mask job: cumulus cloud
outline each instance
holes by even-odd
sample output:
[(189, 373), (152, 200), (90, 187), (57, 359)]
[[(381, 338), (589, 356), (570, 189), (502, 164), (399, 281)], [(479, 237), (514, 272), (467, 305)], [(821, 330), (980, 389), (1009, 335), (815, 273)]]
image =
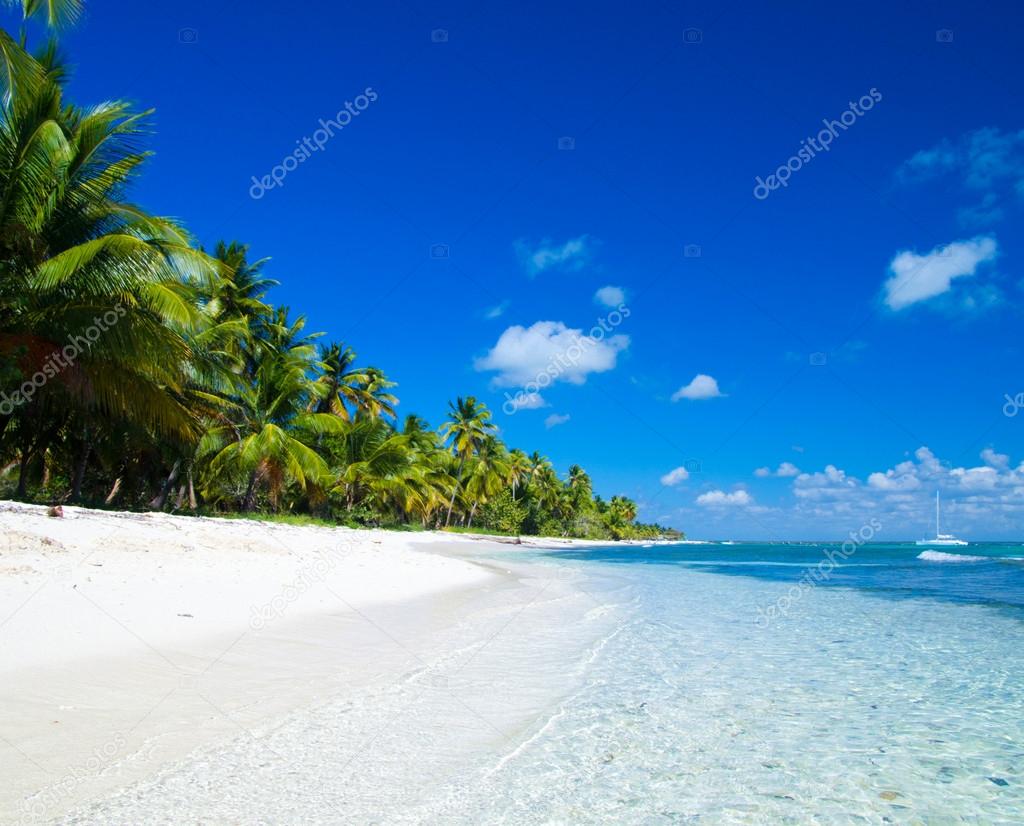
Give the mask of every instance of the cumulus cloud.
[(670, 396), (673, 402), (683, 399), (692, 400), (697, 400), (721, 397), (725, 394), (720, 392), (717, 381), (711, 376), (704, 374), (697, 374), (689, 384), (682, 387)]
[(900, 251), (889, 264), (890, 276), (884, 285), (884, 301), (889, 308), (895, 311), (948, 292), (954, 279), (974, 275), (980, 264), (994, 260), (997, 254), (997, 243), (994, 237), (979, 237), (966, 241), (957, 241), (923, 255), (908, 251)]
[(707, 492), (700, 495), (696, 498), (696, 502), (699, 506), (706, 507), (727, 507), (748, 506), (753, 504), (754, 500), (747, 491), (741, 489), (728, 493), (719, 489)]
[(508, 328), (502, 333), (494, 347), (484, 356), (475, 360), (474, 365), (477, 371), (497, 371), (492, 383), (498, 386), (525, 386), (534, 382), (543, 387), (558, 381), (565, 381), (577, 385), (585, 383), (588, 374), (608, 371), (616, 367), (618, 354), (629, 346), (630, 338), (621, 334), (598, 338), (584, 335), (582, 330), (569, 328), (562, 322), (540, 321), (527, 328), (517, 325)]
[(571, 417), (569, 414), (562, 415), (558, 414), (551, 414), (544, 420), (545, 427), (548, 429), (561, 425), (569, 421)]
[(594, 297), (597, 302), (608, 307), (617, 307), (625, 302), (625, 294), (622, 288), (614, 286), (608, 285), (597, 290)]
[(822, 472), (808, 473), (802, 473), (795, 477), (793, 484), (793, 491), (795, 496), (800, 499), (823, 500), (840, 498), (848, 495), (856, 490), (860, 484), (858, 479), (847, 475), (845, 471), (829, 463)]
[(665, 486), (674, 486), (688, 479), (690, 474), (685, 467), (680, 466), (660, 477), (661, 484)]
[(773, 471), (767, 466), (758, 468), (754, 471), (754, 475), (760, 478), (778, 477), (782, 478), (795, 477), (800, 475), (801, 471), (794, 464), (785, 461), (780, 463), (777, 469)]
[(541, 394), (535, 392), (533, 393), (520, 393), (515, 396), (508, 399), (506, 403), (512, 407), (511, 411), (505, 411), (514, 413), (523, 410), (540, 409), (548, 406), (548, 403), (543, 398)]
[(831, 463), (820, 471), (802, 473), (790, 479), (792, 498), (784, 507), (764, 508), (755, 503), (731, 509), (725, 507), (725, 498), (733, 495), (727, 491), (709, 491), (700, 508), (693, 507), (685, 515), (693, 522), (695, 512), (701, 509), (708, 525), (720, 517), (734, 527), (746, 515), (760, 516), (751, 530), (755, 536), (764, 536), (769, 531), (780, 537), (805, 539), (844, 538), (872, 520), (881, 522), (883, 538), (906, 540), (934, 535), (935, 491), (942, 492), (942, 529), (969, 540), (1001, 539), (1018, 540), (1024, 532), (1024, 462), (990, 447), (981, 450), (979, 458), (961, 465), (940, 459), (928, 446), (921, 446), (889, 467), (867, 469), (856, 476)]
[(904, 462), (884, 472), (874, 472), (869, 475), (867, 481), (870, 487), (878, 490), (889, 491), (909, 491), (916, 490), (921, 487), (921, 481), (917, 475), (915, 465), (911, 462)]
[(570, 239), (559, 245), (546, 238), (538, 244), (531, 244), (524, 240), (517, 240), (514, 246), (519, 259), (527, 274), (533, 276), (548, 270), (575, 271), (582, 269), (591, 258), (593, 244), (587, 234)]
[(986, 465), (1003, 471), (1009, 467), (1009, 455), (998, 453), (991, 448), (985, 448), (980, 452), (980, 457)]

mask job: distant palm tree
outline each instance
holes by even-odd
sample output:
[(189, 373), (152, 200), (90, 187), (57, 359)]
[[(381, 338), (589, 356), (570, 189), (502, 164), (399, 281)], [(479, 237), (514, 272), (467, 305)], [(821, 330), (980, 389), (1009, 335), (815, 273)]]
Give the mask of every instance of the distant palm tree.
[(271, 504), (276, 508), (286, 483), (295, 483), (304, 491), (312, 484), (321, 485), (327, 482), (328, 464), (304, 439), (302, 434), (339, 433), (341, 421), (332, 415), (308, 412), (309, 399), (314, 393), (310, 372), (315, 352), (311, 339), (303, 333), (304, 317), (289, 323), (286, 308), (278, 308), (268, 329), (269, 339), (256, 343), (253, 371), (249, 382), (233, 401), (233, 409), (205, 433), (198, 455), (209, 460), (206, 493), (216, 498), (218, 489), (233, 482), (241, 484), (241, 511), (247, 512), (255, 509), (259, 488), (268, 487)]
[(524, 483), (529, 477), (531, 470), (531, 463), (529, 457), (521, 449), (514, 449), (509, 453), (508, 466), (508, 481), (512, 487), (512, 497), (515, 501), (518, 487)]
[(367, 407), (364, 386), (370, 381), (366, 371), (352, 368), (356, 355), (351, 348), (336, 342), (328, 345), (320, 345), (319, 362), (320, 374), (316, 380), (317, 394), (314, 400), (315, 411), (319, 413), (330, 413), (347, 421), (353, 419), (352, 411)]
[(484, 404), (480, 403), (472, 396), (464, 398), (458, 397), (455, 403), (449, 403), (449, 418), (442, 426), (441, 435), (446, 442), (450, 441), (452, 451), (458, 458), (458, 465), (444, 525), (449, 526), (456, 495), (460, 487), (465, 463), (484, 443), (488, 435), (494, 432), (497, 428), (491, 421), (491, 413)]
[(507, 482), (509, 474), (509, 455), (503, 443), (492, 435), (485, 437), (475, 456), (470, 458), (467, 467), (468, 471), (464, 488), (466, 497), (470, 506), (467, 525), (471, 526), (477, 508), (502, 491)]
[(388, 380), (383, 371), (375, 367), (368, 367), (363, 372), (366, 380), (359, 385), (360, 393), (357, 402), (357, 409), (360, 414), (374, 418), (387, 417), (393, 419), (396, 415), (396, 409), (399, 399), (390, 392), (390, 388), (397, 386), (395, 382)]

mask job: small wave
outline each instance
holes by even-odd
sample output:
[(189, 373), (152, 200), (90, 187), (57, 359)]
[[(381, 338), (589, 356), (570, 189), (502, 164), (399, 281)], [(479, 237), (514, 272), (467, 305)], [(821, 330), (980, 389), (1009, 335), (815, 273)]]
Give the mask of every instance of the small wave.
[(927, 550), (920, 553), (916, 558), (926, 561), (944, 563), (961, 563), (991, 561), (998, 561), (998, 559), (991, 557), (962, 554), (954, 554), (938, 551)]

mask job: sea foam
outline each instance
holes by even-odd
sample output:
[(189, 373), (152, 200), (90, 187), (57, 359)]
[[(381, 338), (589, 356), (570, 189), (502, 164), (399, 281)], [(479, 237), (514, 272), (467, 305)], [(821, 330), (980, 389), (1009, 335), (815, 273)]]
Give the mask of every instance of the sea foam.
[(918, 554), (917, 558), (926, 561), (944, 563), (960, 563), (989, 561), (993, 559), (992, 557), (962, 554), (954, 554), (938, 551), (927, 550)]

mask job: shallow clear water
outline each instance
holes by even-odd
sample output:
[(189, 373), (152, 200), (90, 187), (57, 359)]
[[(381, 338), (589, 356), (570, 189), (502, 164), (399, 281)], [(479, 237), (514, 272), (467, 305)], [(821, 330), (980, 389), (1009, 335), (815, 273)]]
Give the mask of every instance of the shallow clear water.
[(1007, 558), (1021, 554), (1019, 546), (973, 546), (962, 550), (980, 560), (950, 559), (911, 545), (865, 545), (819, 580), (807, 576), (835, 546), (749, 545), (598, 549), (552, 553), (551, 564), (583, 565), (595, 576), (628, 579), (635, 597), (596, 659), (579, 691), (563, 703), (545, 730), (480, 783), (419, 815), (425, 820), (501, 823), (1021, 823), (1024, 813), (1024, 565)]
[(69, 820), (73, 822), (332, 823), (752, 823), (1024, 823), (1024, 569), (1019, 546), (973, 546), (961, 550), (975, 559), (949, 559), (909, 545), (865, 545), (834, 567), (818, 568), (830, 546), (798, 545), (685, 546), (562, 551), (532, 555), (550, 576), (495, 614), (486, 641), (456, 648), (457, 669), (439, 664), (440, 684), (417, 669), (385, 690), (295, 715), (276, 729), (197, 757), (145, 785)]

